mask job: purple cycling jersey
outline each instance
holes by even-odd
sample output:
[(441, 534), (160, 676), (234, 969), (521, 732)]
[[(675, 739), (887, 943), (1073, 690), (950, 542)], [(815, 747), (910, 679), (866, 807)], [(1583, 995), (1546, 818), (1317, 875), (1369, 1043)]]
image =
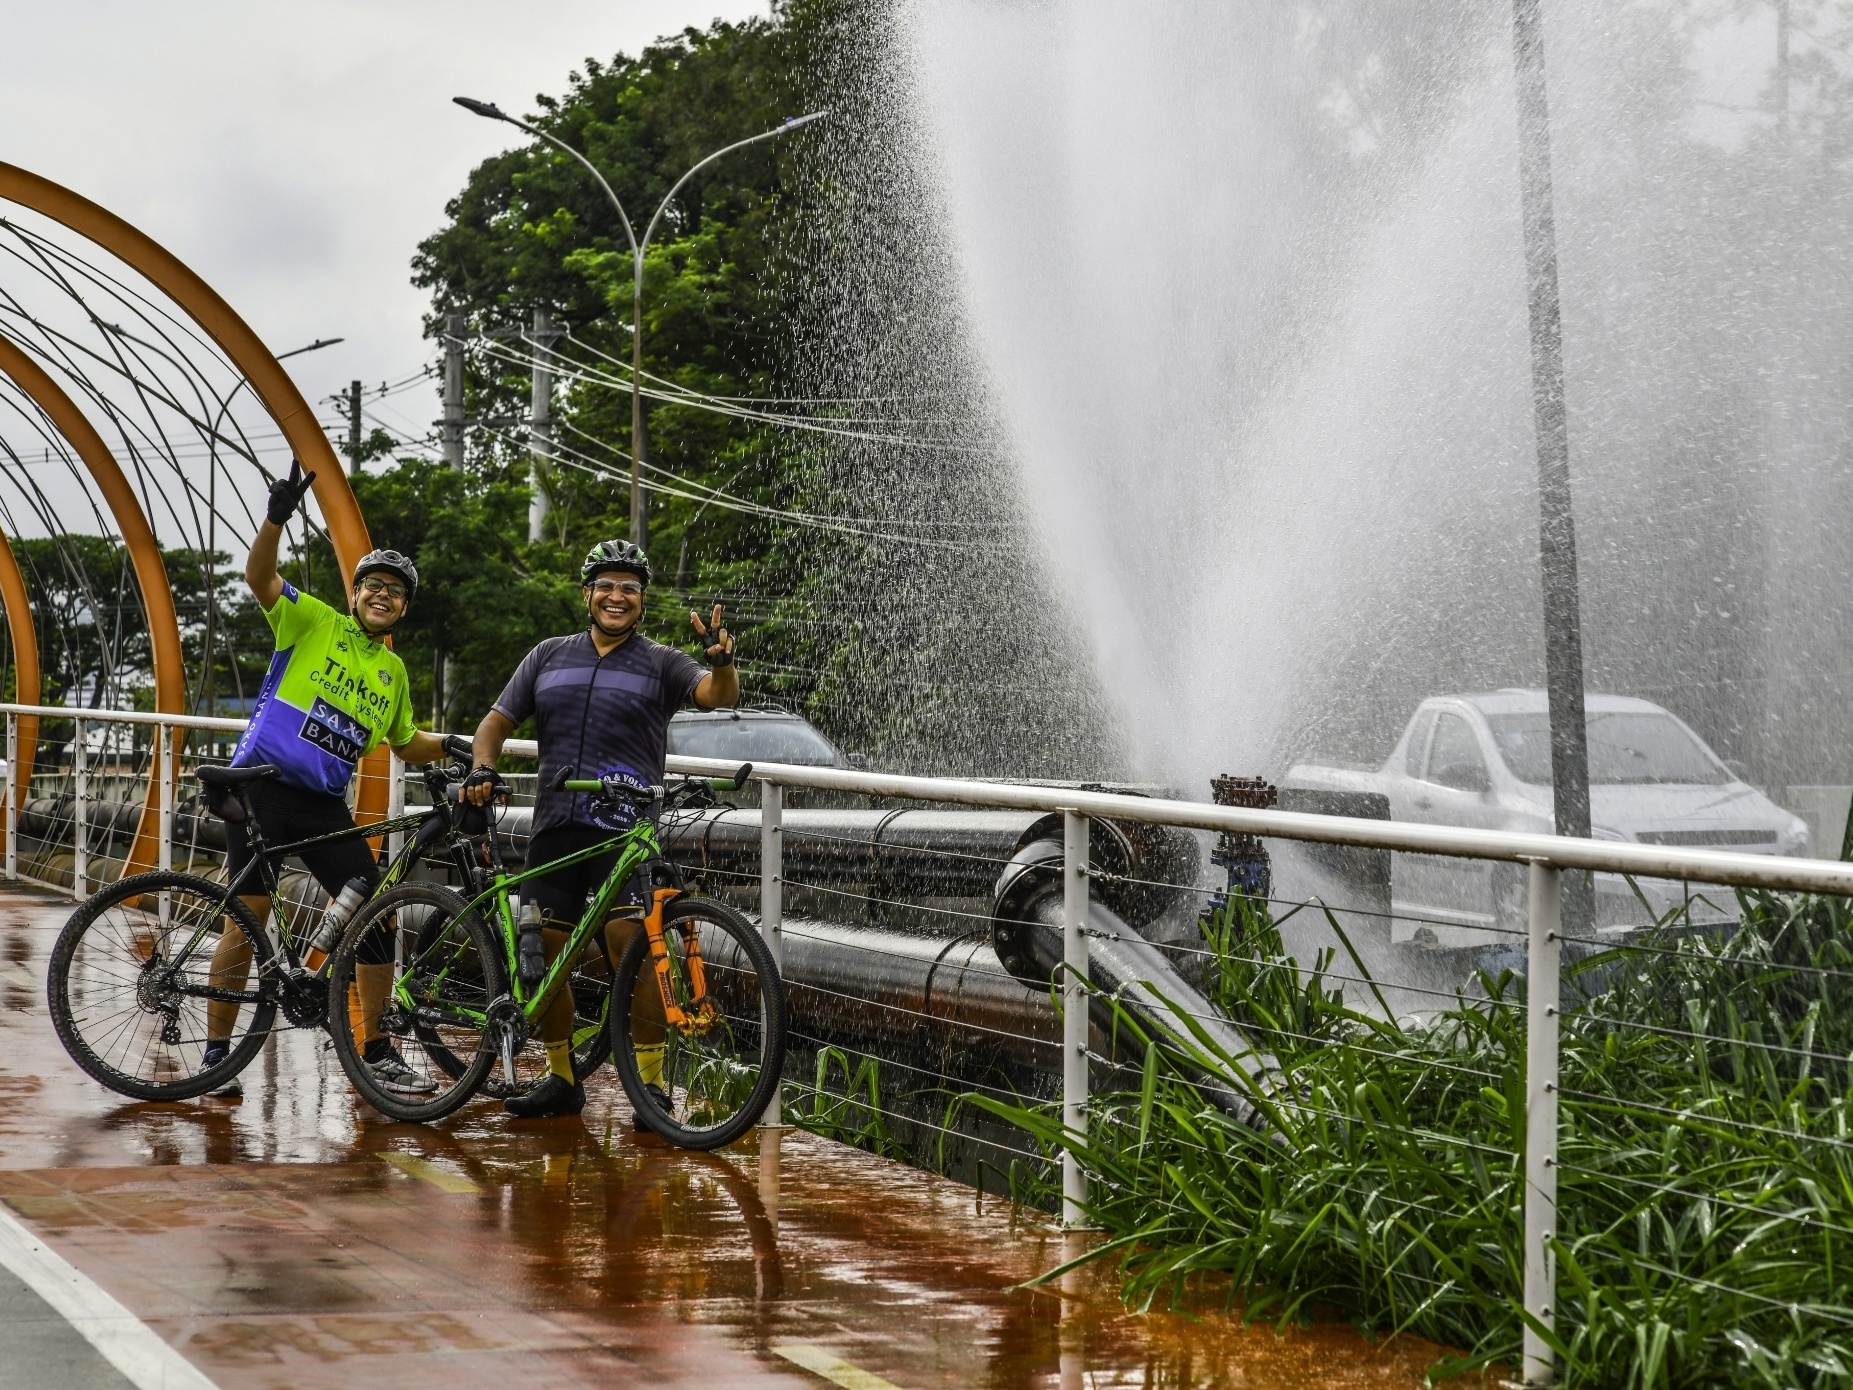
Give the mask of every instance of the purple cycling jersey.
[(625, 826), (584, 794), (545, 791), (563, 766), (572, 766), (576, 778), (595, 778), (618, 772), (649, 786), (663, 781), (668, 719), (691, 700), (706, 669), (684, 653), (635, 634), (601, 658), (588, 631), (542, 641), (523, 660), (492, 707), (517, 725), (534, 716), (540, 753), (539, 785), (532, 827), (534, 833), (571, 823), (618, 830)]

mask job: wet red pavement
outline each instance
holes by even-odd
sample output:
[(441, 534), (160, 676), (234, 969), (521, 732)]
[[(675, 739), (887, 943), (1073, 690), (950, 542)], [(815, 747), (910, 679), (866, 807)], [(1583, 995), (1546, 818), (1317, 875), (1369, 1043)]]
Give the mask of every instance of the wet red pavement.
[(1277, 1335), (1221, 1315), (1128, 1314), (1104, 1270), (1059, 1291), (1018, 1287), (1063, 1259), (1062, 1234), (964, 1188), (800, 1132), (764, 1133), (721, 1155), (692, 1155), (632, 1134), (621, 1092), (606, 1079), (581, 1119), (514, 1124), (487, 1100), (432, 1128), (389, 1123), (355, 1101), (317, 1034), (281, 1034), (246, 1073), (246, 1098), (161, 1105), (126, 1103), (81, 1075), (59, 1049), (42, 999), (46, 955), (69, 904), (8, 890), (0, 905), (0, 1203), (223, 1387), (558, 1385), (947, 1387), (1418, 1387), (1437, 1349), (1411, 1340), (1378, 1349), (1339, 1324)]

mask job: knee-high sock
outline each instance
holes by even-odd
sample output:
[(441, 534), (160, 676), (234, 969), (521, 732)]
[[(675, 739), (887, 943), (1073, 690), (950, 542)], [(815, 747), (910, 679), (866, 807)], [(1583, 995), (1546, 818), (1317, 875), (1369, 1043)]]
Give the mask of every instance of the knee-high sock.
[[(652, 959), (647, 954), (634, 983), (631, 1000), (631, 1035), (634, 1045), (661, 1047), (668, 1028)], [(644, 929), (642, 918), (637, 916), (614, 916), (605, 923), (607, 947), (614, 967), (633, 937)]]
[(379, 1029), (379, 1020), (392, 991), (395, 967), (392, 963), (378, 964), (357, 963), (355, 967), (355, 980), (358, 996), (359, 1025), (357, 1031), (363, 1048), (381, 1036)]
[[(549, 1072), (569, 1082), (575, 1081), (572, 1063), (572, 1037), (575, 1020), (575, 1003), (569, 981), (563, 983), (541, 1017), (540, 1029), (547, 1056)], [(549, 927), (542, 929), (545, 955), (550, 967), (564, 948), (568, 938), (566, 931)]]
[[(228, 918), (213, 951), (209, 979), (215, 989), (242, 990), (248, 981), (252, 952), (249, 940)], [(230, 1039), (242, 1006), (235, 1002), (212, 1000), (207, 1002), (207, 1036), (209, 1041), (226, 1041)], [(269, 910), (268, 897), (243, 897), (244, 902), (261, 924)]]

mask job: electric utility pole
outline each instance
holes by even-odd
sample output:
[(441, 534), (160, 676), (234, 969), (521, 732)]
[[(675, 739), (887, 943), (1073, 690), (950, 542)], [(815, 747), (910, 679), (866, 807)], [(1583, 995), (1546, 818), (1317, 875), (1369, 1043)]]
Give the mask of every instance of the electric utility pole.
[(362, 428), (362, 384), (358, 379), (351, 382), (347, 396), (349, 431), (347, 451), (351, 474), (358, 474), (361, 470)]
[(460, 469), (464, 462), (463, 351), (467, 320), (463, 313), (454, 311), (446, 315), (444, 343), (443, 409), (441, 423), (441, 448), (446, 465)]
[[(1521, 195), (1528, 293), (1535, 429), (1539, 469), (1540, 544), (1555, 827), (1558, 835), (1588, 837), (1591, 829), (1586, 717), (1577, 566), (1570, 481), (1557, 253), (1555, 248), (1548, 109), (1539, 0), (1513, 0)], [(1563, 878), (1562, 925), (1567, 937), (1589, 936), (1593, 930), (1593, 883), (1587, 873), (1566, 873)]]
[(531, 340), (532, 362), (532, 392), (529, 434), (532, 475), (532, 492), (529, 514), (529, 541), (534, 542), (544, 539), (550, 507), (549, 489), (551, 480), (550, 465), (552, 439), (551, 398), (553, 374), (550, 361), (550, 349), (558, 336), (548, 310), (536, 308), (534, 312)]

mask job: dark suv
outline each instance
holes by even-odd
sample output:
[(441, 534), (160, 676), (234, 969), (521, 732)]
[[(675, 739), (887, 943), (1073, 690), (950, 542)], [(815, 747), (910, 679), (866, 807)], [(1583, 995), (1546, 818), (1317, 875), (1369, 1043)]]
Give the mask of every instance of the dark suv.
[(680, 756), (838, 768), (853, 766), (852, 760), (803, 717), (775, 707), (712, 710), (685, 710), (674, 715), (668, 727), (667, 753)]

